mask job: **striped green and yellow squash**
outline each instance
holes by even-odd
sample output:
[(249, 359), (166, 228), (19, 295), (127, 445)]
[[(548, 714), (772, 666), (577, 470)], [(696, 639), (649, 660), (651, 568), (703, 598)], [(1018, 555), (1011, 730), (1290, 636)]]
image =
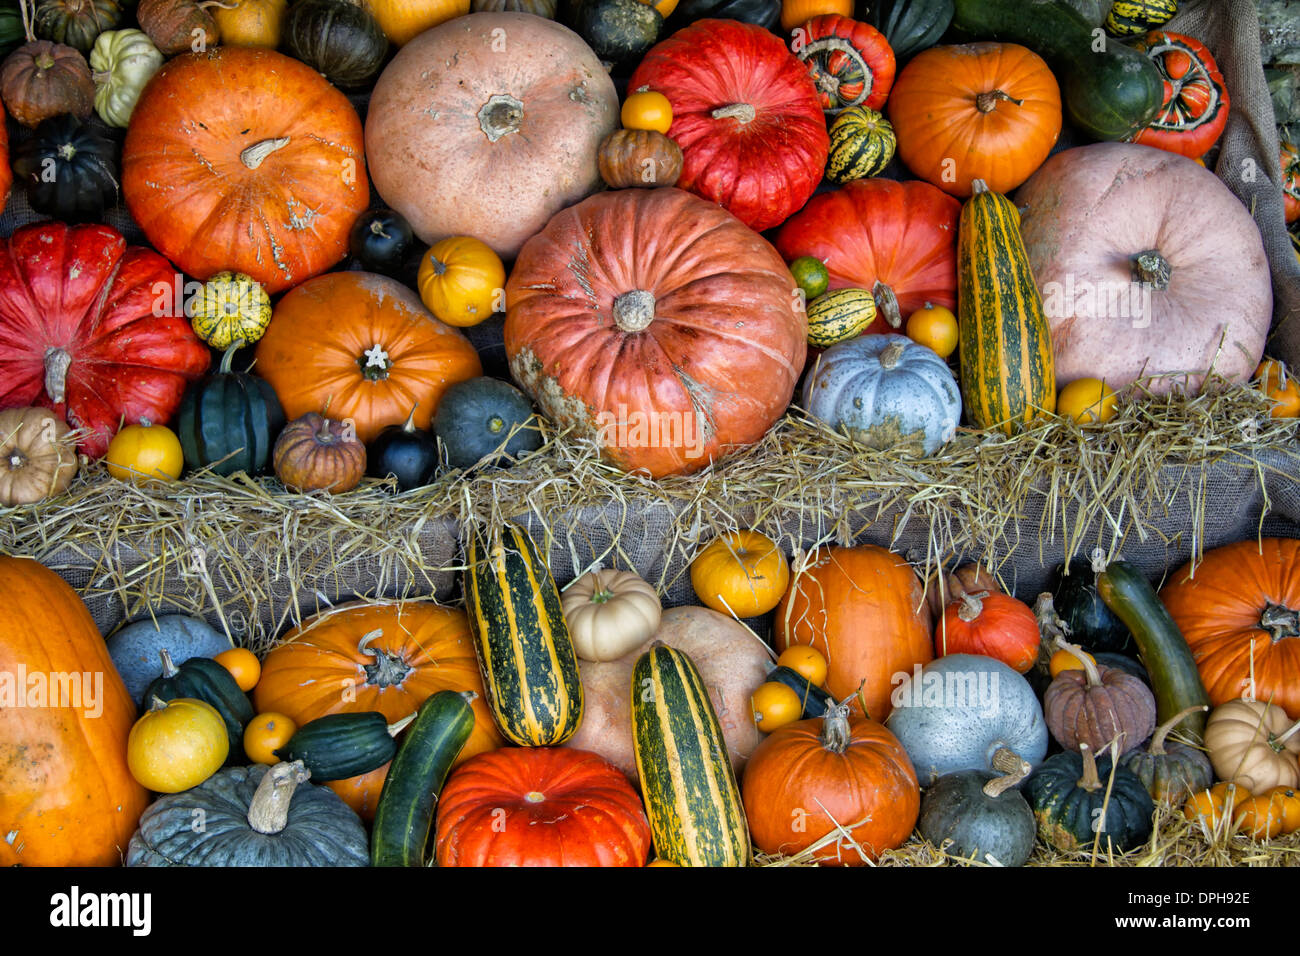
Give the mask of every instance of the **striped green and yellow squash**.
[(636, 661), (632, 683), (633, 742), (640, 780), (658, 856), (682, 866), (746, 866), (751, 855), (746, 817), (722, 730), (701, 676), (687, 655), (658, 641)]
[(814, 299), (809, 305), (807, 311), (808, 332), (807, 337), (809, 345), (818, 348), (824, 348), (855, 337), (863, 333), (876, 317), (877, 304), (870, 290), (858, 288), (845, 288), (828, 292)]
[(1019, 214), (1010, 199), (990, 191), (982, 180), (973, 182), (973, 196), (965, 203), (960, 217), (958, 248), (958, 308), (962, 399), (970, 422), (977, 428), (1000, 427), (1009, 435), (1021, 424), (1055, 412), (1056, 397), (1053, 355), (1049, 325), (1020, 232)]
[(1121, 37), (1138, 36), (1160, 27), (1178, 13), (1178, 5), (1176, 0), (1118, 0), (1112, 4), (1104, 23), (1105, 30), (1113, 36)]
[(853, 180), (874, 176), (884, 170), (894, 156), (897, 143), (892, 125), (878, 112), (866, 107), (858, 106), (845, 109), (836, 117), (829, 130), (830, 144), (825, 176), (830, 181), (841, 184)]
[(526, 529), (507, 522), (486, 534), (479, 528), (470, 532), (467, 550), (466, 600), (484, 681), (486, 702), (505, 738), (523, 746), (548, 746), (562, 744), (578, 730), (583, 714), (583, 693), (575, 652), (554, 579)]

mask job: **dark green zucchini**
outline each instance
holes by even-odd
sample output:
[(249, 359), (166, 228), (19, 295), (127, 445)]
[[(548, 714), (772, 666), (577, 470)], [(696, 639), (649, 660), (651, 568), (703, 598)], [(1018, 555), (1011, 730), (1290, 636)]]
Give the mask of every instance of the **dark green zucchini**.
[(274, 751), (275, 755), (285, 761), (301, 760), (315, 782), (322, 782), (346, 779), (376, 770), (393, 759), (398, 750), (394, 737), (414, 719), (414, 715), (390, 725), (382, 712), (371, 711), (356, 713), (335, 713), (318, 718), (301, 726), (284, 746)]
[(799, 694), (803, 702), (803, 711), (802, 715), (804, 719), (824, 716), (829, 707), (834, 705), (835, 701), (827, 691), (812, 684), (807, 678), (790, 668), (779, 666), (769, 673), (767, 680), (788, 686)]
[(141, 699), (149, 703), (156, 696), (165, 702), (180, 698), (199, 699), (213, 706), (222, 717), (226, 725), (230, 743), (230, 752), (225, 765), (241, 764), (246, 762), (243, 745), (243, 729), (255, 715), (252, 705), (231, 674), (220, 664), (211, 658), (192, 657), (176, 667), (167, 648), (159, 651), (164, 672), (150, 684)]
[(1101, 599), (1097, 592), (1096, 581), (1097, 571), (1104, 568), (1104, 560), (1096, 571), (1088, 560), (1075, 560), (1066, 565), (1057, 566), (1049, 583), (1056, 612), (1069, 629), (1069, 639), (1090, 652), (1126, 652), (1131, 646), (1130, 632)]
[(439, 795), (451, 766), (465, 745), (474, 728), (474, 716), (471, 704), (475, 696), (472, 692), (441, 691), (428, 698), (420, 708), (395, 757), (386, 777), (372, 826), (371, 861), (373, 866), (422, 866)]
[[(1162, 723), (1188, 708), (1210, 703), (1191, 651), (1176, 624), (1145, 577), (1136, 568), (1124, 561), (1113, 561), (1096, 577), (1099, 596), (1132, 633), (1156, 699), (1158, 708), (1157, 720)], [(1181, 731), (1194, 743), (1201, 742), (1206, 720), (1203, 712), (1196, 712), (1181, 724)]]

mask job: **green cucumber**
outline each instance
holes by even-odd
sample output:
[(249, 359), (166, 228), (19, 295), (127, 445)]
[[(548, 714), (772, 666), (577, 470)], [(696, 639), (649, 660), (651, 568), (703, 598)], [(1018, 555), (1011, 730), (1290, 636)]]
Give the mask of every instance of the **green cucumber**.
[(441, 691), (428, 698), (420, 708), (399, 749), (386, 776), (372, 826), (371, 859), (372, 866), (422, 866), (438, 798), (451, 766), (466, 744), (474, 727), (474, 715), (471, 704), (475, 696), (472, 692)]
[(346, 779), (376, 770), (393, 759), (397, 751), (395, 735), (414, 719), (414, 715), (390, 725), (382, 713), (374, 711), (355, 713), (340, 713), (323, 716), (301, 726), (284, 746), (274, 751), (275, 755), (285, 761), (301, 760), (315, 783)]

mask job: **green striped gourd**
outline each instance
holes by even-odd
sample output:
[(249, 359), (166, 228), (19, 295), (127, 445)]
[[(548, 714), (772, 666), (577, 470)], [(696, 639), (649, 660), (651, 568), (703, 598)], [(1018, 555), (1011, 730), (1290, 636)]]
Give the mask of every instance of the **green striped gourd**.
[(702, 677), (687, 655), (657, 641), (635, 664), (632, 683), (632, 716), (635, 757), (658, 857), (685, 866), (746, 866), (750, 858), (748, 827), (739, 789), (731, 765), (723, 733)]
[(1105, 30), (1112, 35), (1122, 37), (1139, 36), (1158, 28), (1170, 20), (1178, 11), (1177, 0), (1117, 0), (1111, 7), (1104, 22)]
[(814, 299), (809, 305), (807, 311), (809, 346), (824, 348), (860, 335), (871, 325), (877, 315), (877, 303), (869, 290), (858, 288), (845, 288), (828, 292)]
[(894, 156), (897, 142), (893, 127), (881, 113), (863, 106), (846, 108), (836, 118), (829, 129), (830, 145), (825, 175), (828, 180), (842, 184), (852, 180), (875, 176), (885, 169)]
[(990, 191), (982, 180), (974, 180), (972, 197), (965, 203), (960, 218), (958, 248), (958, 310), (962, 399), (969, 421), (978, 428), (998, 427), (1011, 435), (1019, 425), (1054, 412), (1056, 400), (1054, 364), (1049, 325), (1020, 232), (1019, 213), (1007, 197)]
[(485, 687), (485, 699), (504, 737), (521, 746), (551, 746), (563, 743), (577, 731), (583, 715), (583, 692), (573, 643), (565, 621), (557, 587), (543, 558), (525, 528), (508, 522), (484, 535), (481, 529), (471, 530), (467, 551), (466, 599)]

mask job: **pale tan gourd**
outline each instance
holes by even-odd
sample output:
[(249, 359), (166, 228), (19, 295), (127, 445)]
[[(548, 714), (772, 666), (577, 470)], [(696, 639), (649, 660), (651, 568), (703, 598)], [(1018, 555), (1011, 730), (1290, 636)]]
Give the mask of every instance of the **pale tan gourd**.
[(52, 412), (42, 408), (16, 408), (0, 411), (0, 505), (9, 506), (35, 503), (66, 490), (78, 468), (74, 443), (67, 440), (71, 429)]
[(1300, 724), (1291, 720), (1281, 707), (1260, 701), (1241, 699), (1229, 701), (1215, 708), (1207, 723), (1204, 739), (1217, 779), (1233, 783), (1256, 795), (1279, 786), (1294, 788), (1300, 785)]
[(578, 658), (595, 662), (616, 660), (645, 643), (659, 627), (662, 610), (658, 595), (654, 588), (633, 572), (607, 569), (587, 573), (569, 585), (562, 596), (562, 606)]

